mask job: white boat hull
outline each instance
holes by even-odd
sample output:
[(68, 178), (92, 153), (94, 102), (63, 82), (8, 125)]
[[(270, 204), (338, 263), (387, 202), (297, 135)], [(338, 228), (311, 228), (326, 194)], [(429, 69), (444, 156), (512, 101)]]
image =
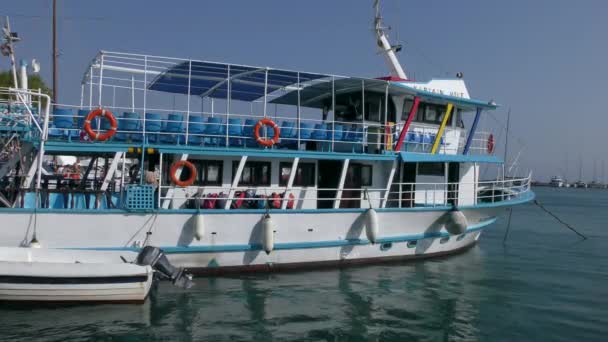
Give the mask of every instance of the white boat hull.
[[(387, 260), (413, 258), (446, 254), (461, 250), (475, 243), (482, 229), (494, 222), (496, 215), (504, 209), (500, 207), (484, 208), (464, 209), (469, 225), (465, 233), (457, 236), (447, 233), (440, 218), (446, 214), (447, 210), (418, 210), (412, 211), (378, 210), (378, 228), (377, 241), (374, 245), (368, 240), (365, 230), (365, 210), (298, 212), (271, 212), (274, 228), (274, 248), (269, 254), (265, 253), (263, 247), (264, 231), (261, 222), (263, 213), (241, 211), (228, 213), (219, 211), (204, 212), (205, 232), (199, 241), (196, 237), (196, 227), (192, 224), (194, 213), (139, 214), (111, 213), (73, 213), (69, 215), (53, 212), (37, 213), (37, 238), (46, 248), (128, 251), (138, 251), (148, 236), (147, 244), (161, 247), (171, 262), (178, 267), (185, 267), (196, 273), (220, 273), (224, 271), (253, 271), (337, 264), (372, 262)], [(5, 228), (0, 228), (0, 241), (7, 245), (16, 246), (28, 241), (28, 229), (33, 213), (15, 213), (4, 214)]]
[(147, 296), (151, 287), (153, 279), (153, 270), (148, 266), (140, 266), (122, 261), (121, 254), (128, 258), (133, 258), (132, 252), (107, 252), (55, 250), (24, 248), (10, 248), (2, 247), (0, 251), (0, 301), (68, 302), (143, 302)]

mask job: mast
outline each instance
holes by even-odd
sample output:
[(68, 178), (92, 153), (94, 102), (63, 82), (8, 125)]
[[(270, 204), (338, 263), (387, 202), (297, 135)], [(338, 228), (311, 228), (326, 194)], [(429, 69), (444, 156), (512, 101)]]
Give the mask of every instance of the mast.
[(382, 27), (383, 21), (380, 12), (380, 0), (375, 0), (374, 3), (375, 14), (374, 23), (374, 29), (378, 46), (383, 54), (391, 72), (391, 75), (406, 80), (408, 79), (403, 68), (397, 58), (396, 53), (402, 49), (401, 45), (396, 45), (392, 46), (385, 31), (391, 27)]
[(507, 118), (506, 130), (505, 139), (505, 144), (503, 162), (502, 166), (503, 168), (503, 179), (504, 181), (506, 177), (505, 170), (505, 164), (507, 163), (508, 149), (509, 130), (510, 122), (511, 108), (509, 107)]
[(53, 9), (52, 28), (52, 67), (53, 83), (52, 98), (52, 102), (57, 103), (58, 86), (57, 67), (57, 59), (58, 55), (57, 42), (57, 6), (56, 0), (54, 0), (52, 5)]
[(4, 29), (3, 28), (4, 43), (2, 46), (3, 55), (7, 56), (4, 51), (6, 51), (10, 58), (11, 62), (11, 67), (13, 78), (14, 86), (17, 90), (19, 88), (17, 76), (17, 70), (14, 51), (14, 47), (13, 43), (19, 41), (17, 34), (18, 33), (12, 32), (11, 33), (9, 17), (7, 15), (5, 18), (6, 21)]

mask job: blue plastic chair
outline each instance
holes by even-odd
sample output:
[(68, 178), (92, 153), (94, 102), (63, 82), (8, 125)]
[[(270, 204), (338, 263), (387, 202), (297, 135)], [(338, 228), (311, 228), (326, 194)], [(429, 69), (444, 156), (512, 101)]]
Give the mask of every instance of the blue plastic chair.
[(148, 142), (155, 143), (159, 141), (159, 134), (162, 128), (162, 119), (161, 114), (155, 113), (145, 113), (145, 132), (146, 138)]
[(202, 145), (202, 139), (201, 135), (203, 134), (204, 130), (204, 121), (202, 116), (190, 116), (188, 124), (188, 145)]
[(301, 122), (300, 125), (299, 132), (300, 130), (300, 139), (303, 140), (310, 140), (312, 137), (314, 126), (315, 128), (314, 124)]
[(164, 143), (178, 143), (182, 139), (181, 137), (184, 126), (183, 123), (183, 118), (184, 120), (183, 114), (175, 113), (173, 114), (169, 114), (165, 125), (162, 130), (164, 134), (160, 140)]
[(228, 124), (229, 144), (232, 146), (243, 146), (243, 141), (242, 137), (243, 135), (243, 127), (240, 119), (236, 118), (231, 118), (228, 120)]
[(203, 141), (204, 144), (219, 145), (220, 141), (222, 141), (220, 135), (223, 135), (224, 132), (222, 122), (222, 118), (218, 117), (209, 117), (203, 133), (205, 137)]
[(295, 127), (295, 123), (290, 121), (283, 121), (280, 126), (280, 142), (279, 146), (288, 148), (293, 146), (297, 146), (297, 130)]
[(333, 140), (335, 141), (339, 141), (343, 139), (344, 133), (344, 126), (340, 124), (334, 124), (333, 136)]
[(312, 139), (315, 140), (327, 140), (327, 125), (325, 124), (316, 124), (314, 130), (312, 134)]
[(55, 108), (53, 111), (53, 123), (56, 128), (63, 129), (71, 129), (73, 126), (73, 114), (71, 109), (63, 108)]
[(254, 126), (256, 125), (257, 121), (258, 120), (250, 119), (246, 119), (244, 124), (243, 131), (243, 135), (245, 139), (245, 146), (248, 147), (257, 147), (258, 145), (254, 137)]

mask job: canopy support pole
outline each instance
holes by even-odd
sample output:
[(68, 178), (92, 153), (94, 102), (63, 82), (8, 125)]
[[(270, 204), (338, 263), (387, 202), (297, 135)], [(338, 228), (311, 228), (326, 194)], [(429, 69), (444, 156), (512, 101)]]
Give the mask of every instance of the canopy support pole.
[(385, 208), (387, 203), (391, 187), (392, 187), (393, 181), (397, 166), (398, 166), (398, 159), (395, 159), (392, 164), (392, 165), (388, 179), (382, 202), (380, 208)]
[[(185, 142), (186, 146), (188, 144), (189, 132), (189, 123), (190, 111), (191, 91), (191, 76), (192, 66), (192, 62), (190, 59), (189, 64), (188, 85), (187, 106), (186, 125), (185, 130), (186, 128), (185, 135)], [(179, 144), (180, 137), (178, 136), (177, 140)]]
[(343, 163), (343, 165), (340, 178), (338, 187), (334, 203), (334, 209), (338, 209), (340, 206), (340, 204), (344, 187), (346, 177), (348, 168), (349, 166), (349, 159), (345, 159)]
[(233, 181), (229, 190), (228, 196), (224, 209), (226, 210), (230, 209), (233, 199), (235, 192), (235, 190), (238, 186), (243, 170), (247, 160), (248, 155), (243, 155), (240, 160), (238, 167), (235, 174), (234, 175)]
[(418, 96), (414, 97), (414, 101), (405, 124), (402, 129), (399, 136), (397, 144), (395, 148), (396, 152), (400, 151), (404, 140), (406, 136), (410, 126), (413, 120), (416, 115), (419, 105), (420, 101), (420, 99)]
[(286, 209), (289, 201), (289, 197), (296, 176), (300, 158), (299, 157), (295, 157), (292, 164), (289, 178), (285, 191), (282, 202), (281, 209)]
[[(169, 209), (170, 204), (173, 200), (174, 194), (174, 187), (172, 187), (168, 189), (167, 193), (163, 202), (162, 208), (165, 209)], [(179, 167), (181, 168), (178, 168), (175, 174), (175, 179), (180, 179), (183, 168), (184, 167)], [(182, 154), (180, 158), (181, 161), (185, 161), (187, 160), (189, 155), (187, 154)], [(160, 195), (160, 188), (159, 190), (159, 197)], [(161, 171), (162, 173), (162, 168)]]
[(479, 121), (482, 110), (482, 108), (478, 107), (476, 113), (473, 123), (469, 132), (465, 146), (463, 151), (463, 155), (467, 155), (469, 153), (470, 147), (472, 143)]
[(440, 144), (441, 139), (445, 130), (445, 128), (450, 117), (452, 112), (453, 107), (453, 103), (449, 103), (448, 102), (446, 111), (442, 122), (440, 126), (431, 150), (431, 154), (436, 154)]
[(301, 132), (301, 91), (300, 78), (300, 74), (298, 71), (297, 76), (297, 131), (297, 142), (298, 150), (300, 149), (301, 137), (300, 130)]
[(120, 159), (122, 158), (123, 152), (116, 152), (108, 169), (100, 189), (101, 192), (105, 192), (109, 186), (110, 183), (117, 169)]
[[(225, 146), (228, 147), (229, 145), (229, 122), (231, 107), (231, 69), (229, 64), (227, 67), (227, 114), (226, 118), (225, 135)], [(221, 128), (220, 131), (221, 133)]]
[(335, 78), (336, 77), (332, 76), (332, 124), (331, 145), (331, 149), (332, 153), (334, 151), (335, 131), (335, 121), (336, 117), (335, 106), (336, 101), (335, 100)]

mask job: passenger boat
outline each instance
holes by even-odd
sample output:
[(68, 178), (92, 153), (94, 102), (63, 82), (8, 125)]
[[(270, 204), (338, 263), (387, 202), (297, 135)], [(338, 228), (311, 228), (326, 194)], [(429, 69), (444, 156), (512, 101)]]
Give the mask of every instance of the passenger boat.
[[(276, 270), (375, 262), (446, 255), (470, 248), (506, 208), (533, 200), (529, 174), (505, 178), (502, 158), (496, 155), (494, 134), (477, 130), (480, 118), (498, 107), (494, 102), (472, 99), (460, 73), (455, 79), (433, 79), (425, 83), (409, 79), (396, 57), (397, 47), (390, 44), (378, 10), (375, 31), (380, 51), (388, 63), (392, 75), (379, 78), (347, 77), (327, 74), (119, 52), (100, 51), (84, 74), (79, 104), (53, 104), (48, 97), (22, 83), (5, 90), (0, 119), (5, 159), (0, 174), (2, 181), (0, 243), (5, 246), (27, 246), (34, 233), (45, 248), (136, 251), (149, 244), (161, 247), (173, 264), (201, 274)], [(75, 175), (57, 173), (55, 159), (73, 156), (81, 166)], [(497, 169), (495, 178), (482, 177), (481, 169)]]

